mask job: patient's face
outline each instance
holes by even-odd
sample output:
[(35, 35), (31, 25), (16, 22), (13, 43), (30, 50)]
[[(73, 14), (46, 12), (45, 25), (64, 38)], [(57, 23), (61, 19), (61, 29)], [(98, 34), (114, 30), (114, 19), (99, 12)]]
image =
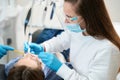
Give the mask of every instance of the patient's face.
[(40, 62), (38, 57), (32, 54), (28, 54), (30, 53), (26, 54), (25, 53), (24, 57), (19, 60), (15, 65), (16, 66), (25, 66), (33, 68), (37, 68), (41, 69), (42, 67), (41, 66), (41, 62)]

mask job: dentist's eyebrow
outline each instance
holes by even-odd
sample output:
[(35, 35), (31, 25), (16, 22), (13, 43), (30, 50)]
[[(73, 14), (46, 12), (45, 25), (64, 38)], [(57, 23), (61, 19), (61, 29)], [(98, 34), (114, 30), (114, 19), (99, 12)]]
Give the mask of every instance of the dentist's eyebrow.
[(72, 16), (66, 15), (68, 18), (72, 18)]

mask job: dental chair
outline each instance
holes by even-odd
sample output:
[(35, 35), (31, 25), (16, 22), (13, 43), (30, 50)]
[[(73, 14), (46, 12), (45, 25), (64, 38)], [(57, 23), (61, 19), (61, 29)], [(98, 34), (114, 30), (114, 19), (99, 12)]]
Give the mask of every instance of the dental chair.
[(5, 65), (4, 64), (0, 64), (0, 80), (6, 80), (5, 69)]

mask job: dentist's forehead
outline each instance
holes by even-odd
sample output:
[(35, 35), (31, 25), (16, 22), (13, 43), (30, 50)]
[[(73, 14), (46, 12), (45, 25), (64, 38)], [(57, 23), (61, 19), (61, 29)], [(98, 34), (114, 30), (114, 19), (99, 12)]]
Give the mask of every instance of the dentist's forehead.
[(66, 15), (70, 17), (76, 16), (78, 14), (75, 13), (75, 9), (71, 3), (67, 2), (65, 2), (64, 5), (64, 11), (65, 15)]

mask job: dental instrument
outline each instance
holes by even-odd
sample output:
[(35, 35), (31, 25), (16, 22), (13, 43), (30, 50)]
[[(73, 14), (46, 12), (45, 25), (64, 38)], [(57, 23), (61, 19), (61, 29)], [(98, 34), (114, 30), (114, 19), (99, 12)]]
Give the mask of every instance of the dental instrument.
[(32, 33), (29, 33), (28, 36), (28, 48), (29, 46), (27, 53), (30, 53), (30, 44), (32, 41)]
[(12, 52), (14, 52), (18, 54), (24, 54), (24, 52), (16, 49)]

